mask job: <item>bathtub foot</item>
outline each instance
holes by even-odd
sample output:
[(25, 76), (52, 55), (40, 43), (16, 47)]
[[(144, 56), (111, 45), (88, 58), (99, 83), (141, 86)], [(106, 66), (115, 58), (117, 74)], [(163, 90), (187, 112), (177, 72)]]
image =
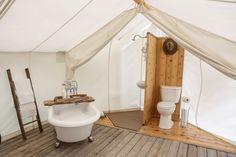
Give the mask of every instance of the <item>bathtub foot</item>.
[(107, 116), (103, 113), (105, 112), (101, 112), (100, 114), (100, 118), (105, 118)]
[(89, 143), (90, 142), (94, 142), (92, 141), (94, 140), (92, 136), (90, 135), (88, 138)]
[(59, 148), (61, 145), (61, 141), (57, 140), (55, 144), (55, 148)]

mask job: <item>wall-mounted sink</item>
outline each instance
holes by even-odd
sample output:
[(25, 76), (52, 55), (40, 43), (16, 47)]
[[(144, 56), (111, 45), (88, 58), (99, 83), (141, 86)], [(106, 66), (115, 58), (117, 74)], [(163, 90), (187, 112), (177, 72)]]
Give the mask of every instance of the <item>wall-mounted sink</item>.
[(145, 82), (146, 81), (139, 81), (135, 84), (141, 89), (144, 89), (146, 87)]

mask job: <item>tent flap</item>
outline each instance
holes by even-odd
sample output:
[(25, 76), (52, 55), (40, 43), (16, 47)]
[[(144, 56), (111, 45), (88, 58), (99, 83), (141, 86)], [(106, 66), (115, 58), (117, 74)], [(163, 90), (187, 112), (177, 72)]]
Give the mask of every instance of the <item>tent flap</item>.
[(235, 63), (236, 55), (236, 43), (214, 34), (199, 28), (180, 20), (165, 13), (155, 8), (150, 9), (145, 9), (147, 10), (141, 13), (150, 20), (154, 24), (168, 35), (175, 40), (186, 49), (194, 55), (203, 60), (212, 66), (232, 79), (236, 79), (236, 61)]
[[(236, 79), (236, 61), (235, 63), (236, 55), (236, 43), (214, 34), (194, 26), (169, 15), (155, 8), (147, 9), (143, 6), (141, 6), (142, 14), (147, 18), (154, 24), (175, 40), (186, 49), (193, 54), (199, 58), (203, 60), (216, 69), (233, 79)], [(89, 61), (93, 57), (123, 28), (137, 15), (138, 10), (140, 10), (140, 5), (138, 9), (131, 9), (122, 13), (96, 32), (80, 43), (72, 49), (66, 54), (67, 72), (67, 78), (72, 78), (74, 74), (75, 69)]]
[(113, 39), (113, 37), (121, 31), (137, 14), (138, 10), (135, 8), (125, 11), (116, 17), (111, 21), (108, 23), (103, 27), (94, 33), (86, 39), (73, 48), (68, 52), (66, 54), (66, 59), (67, 71), (66, 78), (71, 79), (74, 75), (75, 70), (80, 66), (86, 63), (91, 59), (108, 43)]

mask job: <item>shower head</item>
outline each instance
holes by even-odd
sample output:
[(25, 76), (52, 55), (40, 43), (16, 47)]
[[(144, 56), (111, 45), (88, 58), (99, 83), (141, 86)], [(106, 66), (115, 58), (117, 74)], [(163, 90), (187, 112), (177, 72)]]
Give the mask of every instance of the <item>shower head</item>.
[(134, 35), (134, 37), (132, 39), (132, 41), (135, 41), (136, 39), (136, 37), (142, 38), (146, 38), (146, 36), (144, 36), (144, 37), (138, 34)]

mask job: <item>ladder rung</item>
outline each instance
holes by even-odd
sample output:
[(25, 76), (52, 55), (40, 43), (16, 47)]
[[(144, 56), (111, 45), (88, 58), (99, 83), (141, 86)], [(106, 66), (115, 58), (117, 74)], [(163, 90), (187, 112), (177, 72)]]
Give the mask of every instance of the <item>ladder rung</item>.
[(35, 121), (31, 121), (27, 123), (23, 124), (24, 126), (35, 122), (38, 120), (33, 120)]

